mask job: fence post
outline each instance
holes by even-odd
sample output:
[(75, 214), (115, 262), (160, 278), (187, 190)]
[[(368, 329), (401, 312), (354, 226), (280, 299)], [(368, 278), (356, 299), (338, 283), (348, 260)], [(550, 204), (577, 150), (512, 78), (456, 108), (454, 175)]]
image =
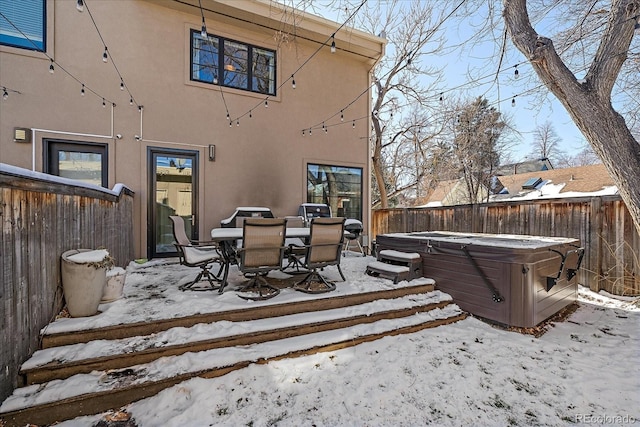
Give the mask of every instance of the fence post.
[(407, 208), (403, 208), (402, 213), (403, 231), (404, 233), (408, 233), (410, 230), (409, 231), (408, 216), (408, 210)]
[(589, 273), (589, 289), (598, 293), (601, 288), (601, 281), (604, 280), (602, 273), (602, 246), (603, 242), (602, 235), (603, 224), (602, 201), (601, 197), (591, 197), (591, 218), (588, 234), (591, 246), (588, 250), (590, 271)]

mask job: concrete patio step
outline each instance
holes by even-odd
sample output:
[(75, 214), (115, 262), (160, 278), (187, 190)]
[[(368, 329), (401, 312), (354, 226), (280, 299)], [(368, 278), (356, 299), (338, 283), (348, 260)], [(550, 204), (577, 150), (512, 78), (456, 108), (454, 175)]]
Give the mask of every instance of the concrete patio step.
[[(2, 404), (0, 418), (7, 426), (40, 425), (91, 414), (101, 413), (156, 394), (162, 390), (194, 377), (213, 378), (252, 364), (328, 351), (334, 351), (387, 336), (408, 333), (458, 321), (466, 316), (451, 300), (449, 296), (433, 289), (433, 284), (417, 286), (385, 291), (334, 298), (318, 301), (319, 306), (300, 308), (294, 304), (272, 305), (256, 319), (256, 306), (249, 310), (238, 310), (232, 317), (240, 320), (229, 320), (229, 312), (223, 318), (186, 327), (194, 319), (175, 319), (177, 326), (167, 327), (169, 323), (161, 325), (162, 331), (131, 337), (131, 331), (124, 333), (126, 338), (111, 339), (112, 330), (108, 329), (101, 340), (82, 344), (68, 344), (39, 351), (24, 366), (23, 372), (27, 386), (18, 389)], [(90, 349), (97, 345), (104, 350)], [(135, 325), (133, 330), (138, 330), (142, 325)], [(93, 336), (101, 336), (96, 329)], [(252, 315), (239, 311), (252, 311)]]

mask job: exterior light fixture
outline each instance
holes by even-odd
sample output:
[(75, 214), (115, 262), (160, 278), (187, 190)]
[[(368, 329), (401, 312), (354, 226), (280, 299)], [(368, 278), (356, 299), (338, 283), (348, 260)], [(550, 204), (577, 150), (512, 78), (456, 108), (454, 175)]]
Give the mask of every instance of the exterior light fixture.
[(31, 141), (31, 133), (30, 129), (26, 128), (21, 128), (18, 127), (14, 128), (14, 142), (25, 143), (30, 143)]
[(208, 151), (209, 161), (215, 161), (215, 145), (211, 144), (209, 145), (208, 146)]

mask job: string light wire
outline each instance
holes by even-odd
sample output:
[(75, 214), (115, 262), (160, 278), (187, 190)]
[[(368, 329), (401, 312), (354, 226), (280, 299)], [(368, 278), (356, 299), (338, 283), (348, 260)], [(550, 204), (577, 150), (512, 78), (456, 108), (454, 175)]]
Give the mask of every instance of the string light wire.
[[(108, 56), (110, 57), (113, 66), (117, 74), (120, 81), (120, 90), (126, 90), (131, 100), (136, 106), (140, 105), (136, 102), (135, 98), (127, 86), (121, 73), (117, 66), (113, 56), (113, 52), (110, 52)], [(102, 34), (99, 29), (87, 2), (85, 1), (84, 6), (89, 16), (104, 47), (103, 59), (107, 57), (107, 46)]]
[[(37, 46), (33, 40), (32, 40), (23, 32), (6, 16), (0, 10), (0, 16), (6, 20), (14, 29), (20, 33), (22, 37), (34, 46), (34, 50), (42, 54), (51, 61), (51, 64), (55, 64), (55, 66), (66, 74), (78, 83), (84, 88), (95, 95), (99, 99), (104, 99), (108, 101), (108, 98), (106, 98), (88, 86), (87, 86), (77, 77), (69, 71), (58, 62), (52, 57), (44, 51)], [(108, 102), (115, 106), (116, 104), (110, 101)], [(86, 8), (86, 2), (85, 5)]]

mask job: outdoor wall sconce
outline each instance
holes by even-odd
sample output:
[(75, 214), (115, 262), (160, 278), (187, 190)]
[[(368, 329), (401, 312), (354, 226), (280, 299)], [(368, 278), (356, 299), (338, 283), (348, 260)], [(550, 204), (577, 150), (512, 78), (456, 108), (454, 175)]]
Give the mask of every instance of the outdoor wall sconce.
[(215, 145), (211, 144), (208, 146), (209, 160), (210, 161), (215, 161)]
[(14, 128), (14, 142), (26, 143), (30, 143), (31, 141), (31, 130), (27, 128), (16, 128), (18, 127)]

